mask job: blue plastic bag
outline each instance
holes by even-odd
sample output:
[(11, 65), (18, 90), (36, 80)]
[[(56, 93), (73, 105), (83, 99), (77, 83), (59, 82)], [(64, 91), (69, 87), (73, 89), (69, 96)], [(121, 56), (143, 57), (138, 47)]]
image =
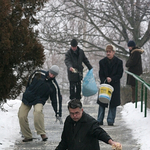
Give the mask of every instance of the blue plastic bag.
[(98, 91), (98, 90), (95, 80), (93, 73), (93, 69), (89, 70), (83, 80), (82, 88), (82, 92), (83, 96), (88, 97), (93, 95), (97, 93)]

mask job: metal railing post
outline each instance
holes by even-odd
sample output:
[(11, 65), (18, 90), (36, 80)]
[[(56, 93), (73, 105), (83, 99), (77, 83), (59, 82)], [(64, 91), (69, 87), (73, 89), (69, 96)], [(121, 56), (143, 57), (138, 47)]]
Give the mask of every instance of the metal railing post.
[(141, 83), (141, 112), (143, 112), (143, 83)]
[(137, 103), (138, 91), (138, 80), (135, 79), (136, 83), (135, 92), (135, 108), (137, 108)]
[(145, 87), (145, 118), (147, 115), (147, 87)]

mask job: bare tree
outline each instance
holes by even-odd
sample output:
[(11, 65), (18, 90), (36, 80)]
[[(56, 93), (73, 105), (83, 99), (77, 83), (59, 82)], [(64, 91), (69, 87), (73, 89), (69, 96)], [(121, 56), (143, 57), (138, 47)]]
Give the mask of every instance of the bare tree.
[[(47, 9), (43, 10), (42, 15), (42, 19), (40, 27), (41, 34), (41, 38), (45, 41), (51, 43), (51, 48), (52, 48), (59, 53), (64, 53), (72, 37), (77, 37), (82, 45), (86, 51), (91, 52), (103, 51), (107, 43), (111, 43), (115, 45), (118, 49), (117, 53), (120, 55), (126, 56), (128, 52), (126, 45), (129, 40), (132, 39), (137, 43), (137, 46), (142, 47), (150, 38), (150, 2), (146, 0), (125, 0), (127, 1), (121, 0), (87, 0), (89, 1), (83, 0), (57, 0), (54, 2), (49, 2)], [(61, 48), (61, 51), (58, 50)]]
[[(64, 61), (64, 55), (70, 46), (70, 42), (73, 37), (77, 38), (79, 42), (79, 46), (85, 51), (94, 69), (94, 74), (96, 78), (97, 84), (99, 81), (98, 72), (99, 68), (98, 63), (101, 58), (105, 56), (105, 48), (108, 43), (114, 44), (117, 48), (116, 54), (123, 59), (125, 65), (125, 60), (128, 56), (128, 51), (127, 44), (129, 40), (134, 40), (139, 47), (144, 47), (145, 52), (143, 60), (148, 62), (144, 65), (148, 72), (149, 65), (148, 67), (149, 62), (148, 55), (150, 55), (148, 47), (149, 47), (148, 42), (150, 38), (150, 2), (146, 0), (87, 0), (56, 0), (54, 1), (50, 1), (46, 4), (44, 9), (38, 14), (40, 24), (37, 28), (40, 32), (40, 39), (44, 45), (45, 49), (49, 51), (50, 55), (49, 54), (48, 64), (51, 64), (50, 59), (57, 58), (56, 62), (62, 68), (62, 72), (60, 73), (61, 79), (61, 83), (63, 90), (67, 92), (68, 86), (67, 81), (67, 76)], [(126, 85), (126, 74), (123, 75), (122, 85)]]

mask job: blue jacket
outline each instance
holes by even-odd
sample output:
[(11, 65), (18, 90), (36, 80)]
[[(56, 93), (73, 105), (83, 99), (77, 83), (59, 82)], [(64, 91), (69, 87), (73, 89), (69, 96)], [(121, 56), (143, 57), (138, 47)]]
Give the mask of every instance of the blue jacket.
[(48, 100), (49, 96), (52, 102), (52, 106), (55, 112), (56, 116), (60, 116), (61, 118), (62, 112), (62, 98), (59, 87), (55, 78), (51, 78), (50, 79), (49, 74), (48, 70), (47, 72), (43, 70), (36, 70), (34, 73), (33, 72), (29, 78), (25, 92), (23, 94), (22, 102), (26, 105), (33, 106), (31, 105), (36, 105), (38, 103), (42, 103), (44, 106), (45, 102)]

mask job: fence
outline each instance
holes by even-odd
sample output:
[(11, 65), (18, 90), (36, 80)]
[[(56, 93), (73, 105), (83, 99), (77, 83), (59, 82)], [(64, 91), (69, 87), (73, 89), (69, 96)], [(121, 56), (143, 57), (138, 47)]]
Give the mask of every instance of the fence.
[[(143, 112), (143, 95), (145, 95), (144, 103), (145, 103), (145, 111), (144, 111), (144, 117), (146, 117), (147, 116), (147, 89), (150, 90), (150, 84), (146, 83), (144, 80), (139, 77), (140, 77), (128, 71), (125, 70), (126, 73), (132, 76), (136, 79), (136, 87), (135, 87), (135, 93), (137, 94), (135, 95), (135, 108), (137, 108), (137, 99), (138, 99), (138, 81), (141, 83), (141, 112)], [(145, 90), (144, 90), (144, 87), (145, 87)], [(145, 91), (145, 94), (144, 94), (144, 91)]]

